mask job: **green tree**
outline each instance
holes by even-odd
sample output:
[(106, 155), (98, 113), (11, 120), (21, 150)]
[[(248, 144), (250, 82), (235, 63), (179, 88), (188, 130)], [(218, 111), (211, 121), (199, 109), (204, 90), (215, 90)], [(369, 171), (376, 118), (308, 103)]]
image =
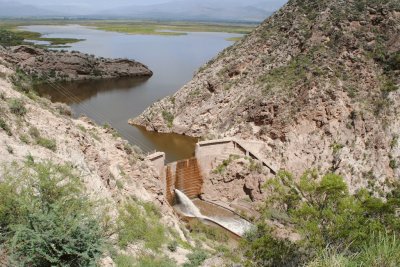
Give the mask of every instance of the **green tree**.
[[(329, 246), (336, 248), (339, 252), (346, 251), (357, 253), (365, 244), (374, 233), (382, 233), (395, 234), (400, 232), (400, 219), (395, 216), (395, 209), (400, 206), (399, 191), (397, 187), (387, 195), (386, 201), (375, 197), (365, 189), (360, 190), (355, 194), (350, 194), (347, 185), (341, 176), (334, 174), (327, 174), (321, 177), (315, 172), (309, 171), (296, 180), (289, 172), (281, 172), (274, 178), (267, 182), (266, 187), (269, 192), (264, 209), (263, 216), (255, 232), (248, 236), (245, 243), (246, 253), (254, 262), (259, 262), (258, 266), (288, 266), (280, 260), (281, 255), (295, 255), (296, 259), (306, 260), (314, 257)], [(298, 242), (292, 243), (286, 240), (280, 240), (273, 234), (275, 229), (266, 225), (269, 220), (281, 223), (301, 237)], [(268, 251), (264, 248), (270, 248), (274, 252)]]
[(88, 199), (82, 190), (83, 186), (79, 178), (70, 166), (62, 166), (49, 163), (36, 163), (30, 162), (22, 166), (15, 164), (5, 170), (5, 180), (0, 183), (0, 231), (1, 241), (8, 252), (10, 265), (15, 266), (93, 266), (102, 253), (104, 243), (103, 230), (100, 224), (101, 219), (95, 212), (96, 208), (94, 203)]

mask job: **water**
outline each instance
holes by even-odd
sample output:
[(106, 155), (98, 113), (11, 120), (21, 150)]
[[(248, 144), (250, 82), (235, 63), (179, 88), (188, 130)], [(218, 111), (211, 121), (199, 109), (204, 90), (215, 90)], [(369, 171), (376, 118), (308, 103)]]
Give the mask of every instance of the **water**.
[(24, 30), (39, 32), (50, 38), (71, 38), (86, 39), (82, 42), (71, 44), (71, 48), (62, 48), (69, 50), (75, 50), (98, 56), (113, 58), (128, 58), (136, 60), (148, 66), (154, 72), (154, 76), (149, 79), (123, 79), (104, 81), (95, 81), (63, 84), (62, 86), (69, 92), (68, 96), (59, 93), (52, 88), (44, 86), (40, 89), (40, 93), (49, 95), (53, 100), (69, 104), (76, 115), (84, 114), (101, 124), (107, 122), (121, 133), (123, 137), (142, 148), (146, 153), (154, 150), (166, 152), (169, 162), (191, 157), (193, 155), (196, 139), (173, 134), (167, 135), (147, 132), (142, 129), (128, 125), (128, 120), (139, 115), (154, 102), (174, 93), (192, 78), (194, 73), (198, 68), (231, 44), (226, 38), (241, 36), (237, 34), (219, 33), (192, 33), (182, 36), (166, 36), (132, 35), (102, 31), (77, 25), (59, 26), (45, 26), (30, 26), (20, 27)]
[[(243, 236), (245, 233), (251, 229), (252, 225), (251, 223), (245, 220), (229, 211), (208, 203), (197, 200), (194, 202), (190, 199), (182, 192), (176, 189), (175, 191), (179, 204), (175, 206), (187, 217), (194, 217), (203, 220), (207, 220), (217, 224), (239, 236)], [(202, 207), (201, 211), (199, 207)]]
[(191, 217), (201, 218), (205, 218), (206, 217), (202, 215), (200, 211), (190, 199), (182, 192), (176, 189), (175, 188), (175, 193), (178, 199), (181, 204), (181, 210), (186, 216)]

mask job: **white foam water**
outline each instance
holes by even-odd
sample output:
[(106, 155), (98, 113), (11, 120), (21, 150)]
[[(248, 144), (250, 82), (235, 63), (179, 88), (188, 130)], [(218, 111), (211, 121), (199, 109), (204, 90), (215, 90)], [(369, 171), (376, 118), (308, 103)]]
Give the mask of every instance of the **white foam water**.
[(179, 190), (175, 189), (175, 192), (180, 203), (181, 203), (180, 208), (184, 215), (188, 217), (195, 217), (195, 218), (208, 220), (217, 224), (223, 227), (239, 236), (243, 236), (245, 233), (251, 229), (252, 225), (251, 223), (241, 218), (234, 218), (214, 216), (210, 217), (203, 215), (199, 209), (184, 193)]

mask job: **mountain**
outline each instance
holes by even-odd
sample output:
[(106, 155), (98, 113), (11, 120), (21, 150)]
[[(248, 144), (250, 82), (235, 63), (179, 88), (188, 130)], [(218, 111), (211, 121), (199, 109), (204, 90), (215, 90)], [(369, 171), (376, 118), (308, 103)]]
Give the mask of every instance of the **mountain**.
[(143, 19), (156, 19), (179, 20), (203, 20), (226, 21), (249, 21), (254, 22), (261, 21), (271, 14), (277, 8), (276, 6), (269, 8), (265, 2), (261, 4), (255, 1), (251, 1), (246, 3), (242, 1), (218, 1), (218, 2), (207, 0), (203, 1), (195, 0), (180, 0), (160, 4), (141, 6), (128, 6), (104, 11), (97, 14), (97, 16), (114, 17), (125, 17)]
[(60, 15), (60, 12), (50, 10), (33, 6), (34, 5), (21, 4), (17, 2), (13, 1), (0, 1), (0, 17), (34, 17), (51, 16), (55, 16)]
[(217, 2), (209, 0), (177, 0), (167, 1), (162, 3), (141, 5), (128, 5), (129, 1), (120, 1), (114, 5), (103, 1), (96, 6), (89, 5), (88, 3), (70, 2), (62, 4), (47, 2), (40, 4), (21, 4), (20, 2), (0, 1), (1, 8), (0, 13), (0, 17), (37, 17), (64, 16), (98, 18), (120, 18), (143, 19), (170, 20), (198, 20), (202, 21), (206, 20), (219, 21), (240, 21), (259, 22), (276, 10), (286, 2), (286, 0), (280, 0), (276, 1), (270, 0), (265, 1), (253, 0), (244, 2), (237, 0), (222, 0)]
[(222, 52), (199, 70), (192, 80), (174, 95), (154, 104), (130, 123), (144, 126), (149, 130), (161, 132), (171, 132), (204, 138), (233, 137), (263, 141), (266, 147), (263, 156), (279, 169), (285, 169), (298, 175), (309, 169), (319, 169), (322, 173), (332, 171), (342, 174), (353, 187), (370, 184), (384, 190), (386, 181), (400, 176), (400, 148), (399, 144), (400, 122), (398, 115), (400, 108), (400, 31), (400, 2), (393, 0), (371, 1), (347, 1), (344, 6), (340, 0), (291, 0), (287, 5), (264, 22), (252, 33), (236, 44)]

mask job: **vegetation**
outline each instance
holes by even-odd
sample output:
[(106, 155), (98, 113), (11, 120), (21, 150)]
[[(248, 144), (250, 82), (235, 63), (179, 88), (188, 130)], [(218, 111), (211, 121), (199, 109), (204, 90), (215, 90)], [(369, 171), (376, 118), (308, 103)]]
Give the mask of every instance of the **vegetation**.
[[(132, 34), (151, 35), (174, 36), (185, 35), (189, 32), (224, 32), (231, 33), (246, 34), (250, 32), (254, 29), (255, 25), (249, 24), (226, 24), (222, 23), (218, 24), (187, 22), (157, 22), (153, 21), (111, 20), (73, 20), (74, 24), (78, 24), (84, 26), (94, 27), (100, 30)], [(42, 37), (40, 33), (19, 30), (18, 26), (35, 25), (66, 25), (71, 23), (71, 21), (59, 20), (4, 20), (0, 22), (0, 45), (9, 46), (24, 44), (24, 40), (48, 41), (51, 46), (61, 46), (82, 41), (82, 39), (68, 38), (48, 38)], [(235, 41), (240, 40), (237, 38), (231, 38), (227, 41)]]
[(0, 45), (5, 46), (12, 46), (21, 45), (23, 42), (23, 38), (16, 34), (16, 33), (2, 29), (0, 29)]
[[(342, 177), (335, 174), (328, 174), (321, 177), (315, 172), (309, 171), (297, 180), (290, 173), (281, 172), (267, 183), (268, 196), (263, 213), (264, 216), (253, 231), (247, 234), (243, 247), (246, 251), (246, 256), (258, 266), (275, 266), (300, 265), (311, 261), (310, 266), (326, 266), (324, 265), (311, 265), (327, 258), (333, 260), (332, 256), (326, 257), (327, 248), (334, 251), (336, 259), (347, 260), (357, 256), (357, 261), (367, 265), (361, 266), (398, 266), (396, 265), (368, 265), (369, 257), (373, 251), (393, 249), (400, 245), (396, 238), (400, 229), (400, 218), (395, 216), (395, 211), (400, 205), (400, 187), (395, 184), (393, 190), (386, 195), (386, 201), (375, 197), (364, 188), (353, 195), (349, 193), (347, 186)], [(297, 242), (277, 238), (273, 233), (274, 229), (265, 223), (265, 219), (279, 221), (301, 237)], [(396, 252), (381, 262), (395, 262), (400, 260)]]
[(160, 221), (161, 215), (153, 205), (149, 203), (130, 201), (121, 208), (119, 212), (119, 217), (117, 222), (119, 237), (119, 244), (121, 247), (125, 247), (134, 242), (143, 241), (146, 247), (153, 250), (159, 250), (163, 244), (167, 242), (166, 231)]
[(24, 116), (27, 112), (27, 110), (25, 107), (24, 102), (20, 99), (11, 99), (9, 103), (9, 107), (11, 112), (16, 115), (20, 116)]
[(3, 118), (0, 118), (0, 129), (4, 130), (7, 134), (7, 135), (12, 136), (12, 133), (10, 128), (6, 122)]
[(245, 34), (250, 32), (254, 29), (254, 25), (247, 25), (217, 24), (198, 23), (180, 22), (154, 22), (148, 21), (144, 22), (136, 21), (92, 21), (82, 24), (84, 25), (88, 25), (96, 27), (101, 30), (119, 32), (131, 34), (160, 35), (174, 36), (175, 35), (185, 35), (189, 32), (219, 32), (236, 33)]
[(100, 218), (95, 211), (96, 204), (88, 200), (79, 177), (74, 172), (71, 166), (63, 165), (56, 165), (49, 162), (41, 163), (34, 163), (28, 160), (22, 167), (15, 163), (6, 169), (4, 179), (0, 183), (0, 241), (3, 245), (0, 249), (6, 249), (10, 266), (94, 266), (101, 255), (105, 244), (102, 227), (99, 223)]
[(36, 144), (53, 151), (56, 151), (57, 147), (56, 140), (54, 139), (49, 139), (41, 136), (41, 135), (39, 131), (36, 127), (32, 127), (29, 129), (29, 133), (34, 140), (35, 140)]
[(167, 111), (163, 111), (162, 114), (163, 118), (167, 124), (168, 127), (171, 128), (173, 126), (174, 116), (173, 114)]
[(202, 263), (206, 260), (208, 256), (206, 252), (198, 248), (197, 250), (187, 256), (188, 260), (189, 261), (182, 266), (186, 267), (196, 267), (201, 266)]
[(214, 169), (213, 172), (215, 174), (220, 174), (224, 173), (226, 169), (229, 165), (231, 163), (235, 160), (239, 159), (240, 157), (236, 155), (230, 155), (228, 159), (227, 160), (223, 160), (223, 162)]
[(13, 46), (25, 44), (30, 44), (27, 40), (40, 41), (44, 41), (48, 42), (52, 46), (56, 46), (69, 44), (78, 42), (83, 41), (83, 39), (67, 38), (49, 38), (41, 37), (40, 33), (25, 31), (21, 31), (17, 29), (17, 27), (6, 28), (0, 24), (0, 45), (5, 46)]
[(219, 242), (224, 242), (228, 241), (228, 236), (225, 231), (224, 231), (219, 228), (204, 224), (204, 223), (196, 221), (196, 222), (190, 224), (189, 228), (191, 233), (193, 233), (197, 235), (204, 235), (207, 239), (212, 240)]

